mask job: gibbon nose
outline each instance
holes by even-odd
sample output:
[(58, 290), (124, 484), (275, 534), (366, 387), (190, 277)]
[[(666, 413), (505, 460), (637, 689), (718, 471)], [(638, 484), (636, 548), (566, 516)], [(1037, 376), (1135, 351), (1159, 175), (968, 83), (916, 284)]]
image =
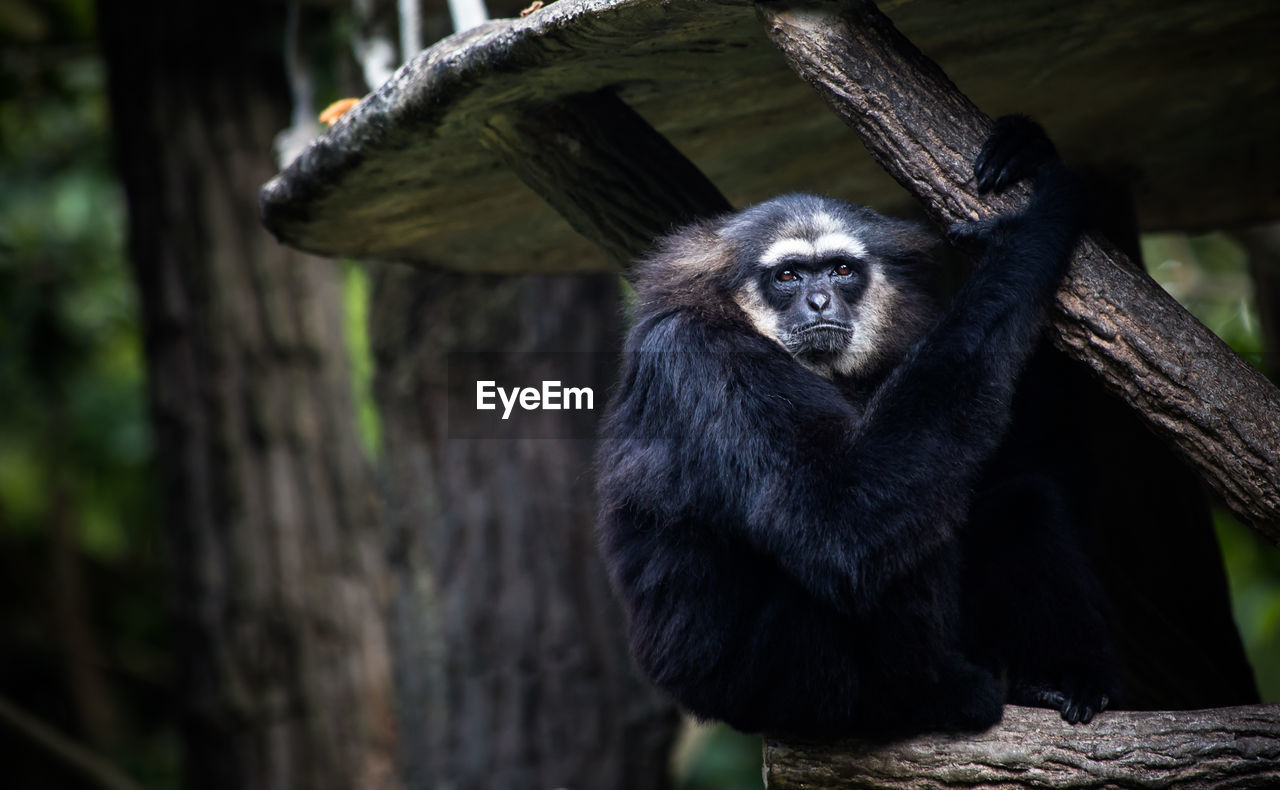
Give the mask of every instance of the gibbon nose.
[(824, 292), (812, 292), (807, 297), (807, 301), (810, 307), (816, 312), (820, 313), (830, 304), (830, 296)]

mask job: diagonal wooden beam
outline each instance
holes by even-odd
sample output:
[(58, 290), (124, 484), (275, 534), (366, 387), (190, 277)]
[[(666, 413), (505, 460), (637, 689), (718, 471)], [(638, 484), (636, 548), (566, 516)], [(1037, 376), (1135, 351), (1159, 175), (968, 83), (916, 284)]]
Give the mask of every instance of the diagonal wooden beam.
[(483, 144), (501, 157), (526, 185), (541, 196), (580, 233), (598, 244), (624, 265), (649, 248), (655, 238), (691, 221), (731, 210), (730, 204), (704, 174), (646, 121), (608, 89), (540, 104), (524, 105), (490, 117), (484, 127)]
[[(1233, 512), (1273, 542), (1280, 543), (1280, 392), (1106, 241), (1092, 234), (1081, 243), (1055, 305), (1051, 335), (1058, 348), (1086, 365), (1180, 453), (1218, 493)], [(791, 66), (861, 138), (878, 162), (919, 200), (940, 226), (1016, 208), (1026, 191), (993, 197), (977, 195), (971, 177), (972, 162), (992, 123), (868, 0), (833, 2), (761, 2), (756, 4), (769, 36)]]

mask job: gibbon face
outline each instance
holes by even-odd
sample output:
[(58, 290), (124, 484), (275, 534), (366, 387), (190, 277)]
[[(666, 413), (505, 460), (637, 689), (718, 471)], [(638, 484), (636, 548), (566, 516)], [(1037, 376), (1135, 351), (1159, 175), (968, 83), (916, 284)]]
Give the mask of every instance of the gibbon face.
[(737, 249), (732, 297), (759, 333), (778, 342), (803, 365), (825, 377), (850, 375), (903, 348), (924, 329), (933, 307), (919, 280), (919, 267), (931, 241), (918, 226), (880, 216), (867, 209), (809, 195), (789, 195), (750, 208), (726, 222), (719, 235)]

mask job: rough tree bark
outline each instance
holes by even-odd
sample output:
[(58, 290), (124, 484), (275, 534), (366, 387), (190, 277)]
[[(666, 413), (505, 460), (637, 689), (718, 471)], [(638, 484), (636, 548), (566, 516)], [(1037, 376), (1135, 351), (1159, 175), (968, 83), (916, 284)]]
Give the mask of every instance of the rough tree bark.
[(111, 105), (118, 162), (129, 202), (132, 259), (143, 309), (152, 413), (165, 500), (184, 714), (185, 784), (189, 788), (395, 788), (389, 656), (384, 635), (384, 588), (377, 513), (371, 494), (372, 481), (358, 440), (342, 331), (340, 269), (277, 245), (257, 223), (256, 191), (273, 172), (271, 139), (287, 122), (288, 100), (279, 57), (284, 5), (258, 2), (184, 3), (154, 1), (100, 3), (100, 30), (109, 67)]
[(887, 746), (864, 743), (804, 744), (767, 743), (765, 777), (770, 790), (834, 790), (838, 788), (910, 788), (914, 790), (969, 788), (1127, 788), (1273, 788), (1280, 777), (1280, 706), (1268, 705), (1196, 711), (1106, 714), (1089, 725), (1072, 727), (1050, 712), (1009, 706), (1001, 726), (981, 735), (961, 737), (926, 736)]
[[(1275, 543), (1280, 537), (1280, 393), (1135, 267), (1122, 263), (1123, 255), (1097, 236), (1089, 236), (1079, 246), (1065, 284), (1058, 295), (1050, 334), (1059, 348), (1087, 365), (1183, 455), (1237, 515)], [(943, 226), (1015, 208), (1026, 193), (979, 197), (972, 182), (972, 162), (992, 123), (867, 0), (849, 0), (839, 3), (759, 3), (768, 33), (790, 64), (861, 137), (875, 158), (918, 199), (932, 218)]]

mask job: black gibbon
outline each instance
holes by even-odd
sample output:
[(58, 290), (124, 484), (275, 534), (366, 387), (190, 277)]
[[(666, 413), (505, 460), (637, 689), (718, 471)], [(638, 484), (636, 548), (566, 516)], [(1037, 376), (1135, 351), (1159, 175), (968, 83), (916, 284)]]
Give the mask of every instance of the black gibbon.
[(1018, 213), (954, 227), (952, 237), (983, 247), (981, 262), (944, 310), (929, 293), (931, 236), (920, 226), (835, 200), (790, 194), (667, 236), (634, 270), (634, 323), (626, 342), (621, 380), (603, 424), (598, 460), (599, 538), (612, 583), (626, 611), (634, 660), (649, 678), (698, 718), (721, 720), (740, 730), (799, 736), (892, 736), (931, 730), (981, 730), (1000, 720), (1003, 702), (1054, 708), (1069, 722), (1087, 722), (1116, 696), (1119, 677), (1096, 579), (1080, 548), (1073, 519), (1042, 452), (1017, 439), (1015, 391), (1084, 220), (1081, 190), (1040, 127), (1020, 116), (1001, 119), (974, 164), (981, 191), (1003, 190), (1024, 177), (1034, 179), (1030, 204)]

